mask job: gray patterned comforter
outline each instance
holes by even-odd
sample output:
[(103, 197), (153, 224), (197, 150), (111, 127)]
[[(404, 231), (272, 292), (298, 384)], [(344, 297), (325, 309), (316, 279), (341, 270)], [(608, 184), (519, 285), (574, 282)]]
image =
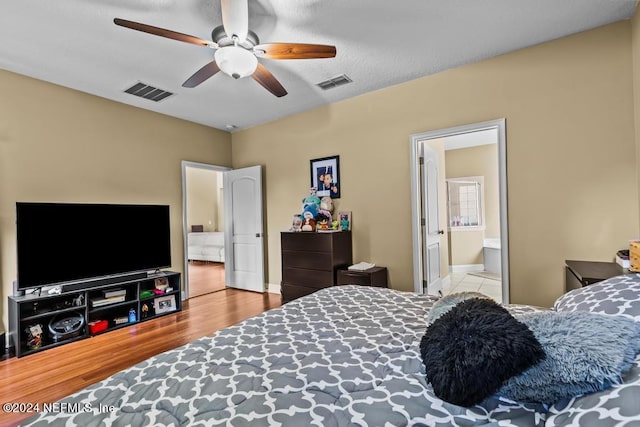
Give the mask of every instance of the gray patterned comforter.
[[(418, 346), (426, 327), (425, 316), (435, 298), (379, 288), (352, 286), (341, 286), (323, 290), (186, 345), (151, 358), (64, 399), (64, 408), (72, 409), (55, 413), (40, 413), (28, 420), (25, 425), (140, 426), (186, 425), (229, 426), (470, 426), (474, 425), (513, 426), (544, 426), (548, 416), (546, 408), (533, 404), (521, 404), (492, 398), (473, 408), (464, 408), (446, 403), (435, 397), (426, 381)], [(114, 409), (101, 412), (95, 408), (99, 404), (112, 405)], [(640, 388), (640, 365), (636, 364), (635, 380)], [(511, 309), (517, 312), (534, 310), (523, 305)], [(78, 409), (87, 403), (93, 409), (86, 412)]]

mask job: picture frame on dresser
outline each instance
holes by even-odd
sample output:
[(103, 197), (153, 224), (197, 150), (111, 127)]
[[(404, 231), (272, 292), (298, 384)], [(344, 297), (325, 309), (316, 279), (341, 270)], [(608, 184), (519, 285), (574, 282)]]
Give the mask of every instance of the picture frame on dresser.
[(154, 310), (156, 314), (168, 313), (176, 310), (176, 304), (175, 295), (170, 295), (166, 296), (155, 298), (154, 303)]
[(318, 197), (330, 196), (332, 198), (340, 198), (341, 194), (341, 190), (339, 157), (337, 154), (336, 156), (332, 156), (314, 159), (310, 160), (310, 186), (316, 188)]
[(351, 211), (341, 211), (337, 213), (338, 226), (340, 231), (348, 231), (352, 230), (352, 215)]

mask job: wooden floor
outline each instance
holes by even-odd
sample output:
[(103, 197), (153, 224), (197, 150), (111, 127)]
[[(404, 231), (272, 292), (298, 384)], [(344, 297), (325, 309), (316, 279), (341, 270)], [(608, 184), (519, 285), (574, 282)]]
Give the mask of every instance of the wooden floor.
[[(19, 359), (14, 357), (0, 362), (0, 402), (45, 403), (55, 402), (63, 397), (159, 353), (185, 344), (270, 309), (280, 306), (280, 296), (275, 294), (263, 294), (232, 289), (227, 289), (185, 301), (181, 312), (113, 331), (34, 354)], [(16, 425), (19, 421), (27, 418), (30, 414), (10, 414), (0, 411), (0, 426)]]
[(225, 263), (220, 263), (197, 261), (190, 261), (188, 264), (189, 296), (191, 298), (225, 289)]

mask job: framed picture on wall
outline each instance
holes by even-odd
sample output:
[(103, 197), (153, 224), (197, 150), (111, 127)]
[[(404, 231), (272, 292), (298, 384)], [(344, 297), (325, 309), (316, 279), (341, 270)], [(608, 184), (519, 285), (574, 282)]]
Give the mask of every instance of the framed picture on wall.
[(332, 156), (310, 160), (310, 175), (311, 187), (317, 187), (317, 197), (329, 196), (332, 198), (340, 198), (339, 158), (339, 156)]

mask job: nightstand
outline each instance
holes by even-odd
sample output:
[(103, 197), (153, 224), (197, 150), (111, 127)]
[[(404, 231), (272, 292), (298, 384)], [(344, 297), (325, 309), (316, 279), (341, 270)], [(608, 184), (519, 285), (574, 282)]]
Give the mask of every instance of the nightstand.
[(624, 269), (618, 264), (614, 262), (600, 262), (584, 261), (566, 260), (565, 275), (565, 292), (576, 289), (596, 283), (615, 276), (629, 273), (629, 269)]
[(388, 272), (386, 267), (381, 267), (377, 266), (366, 270), (360, 271), (342, 269), (338, 270), (337, 277), (337, 285), (346, 285), (353, 284), (377, 287), (387, 287), (388, 283), (387, 282)]

